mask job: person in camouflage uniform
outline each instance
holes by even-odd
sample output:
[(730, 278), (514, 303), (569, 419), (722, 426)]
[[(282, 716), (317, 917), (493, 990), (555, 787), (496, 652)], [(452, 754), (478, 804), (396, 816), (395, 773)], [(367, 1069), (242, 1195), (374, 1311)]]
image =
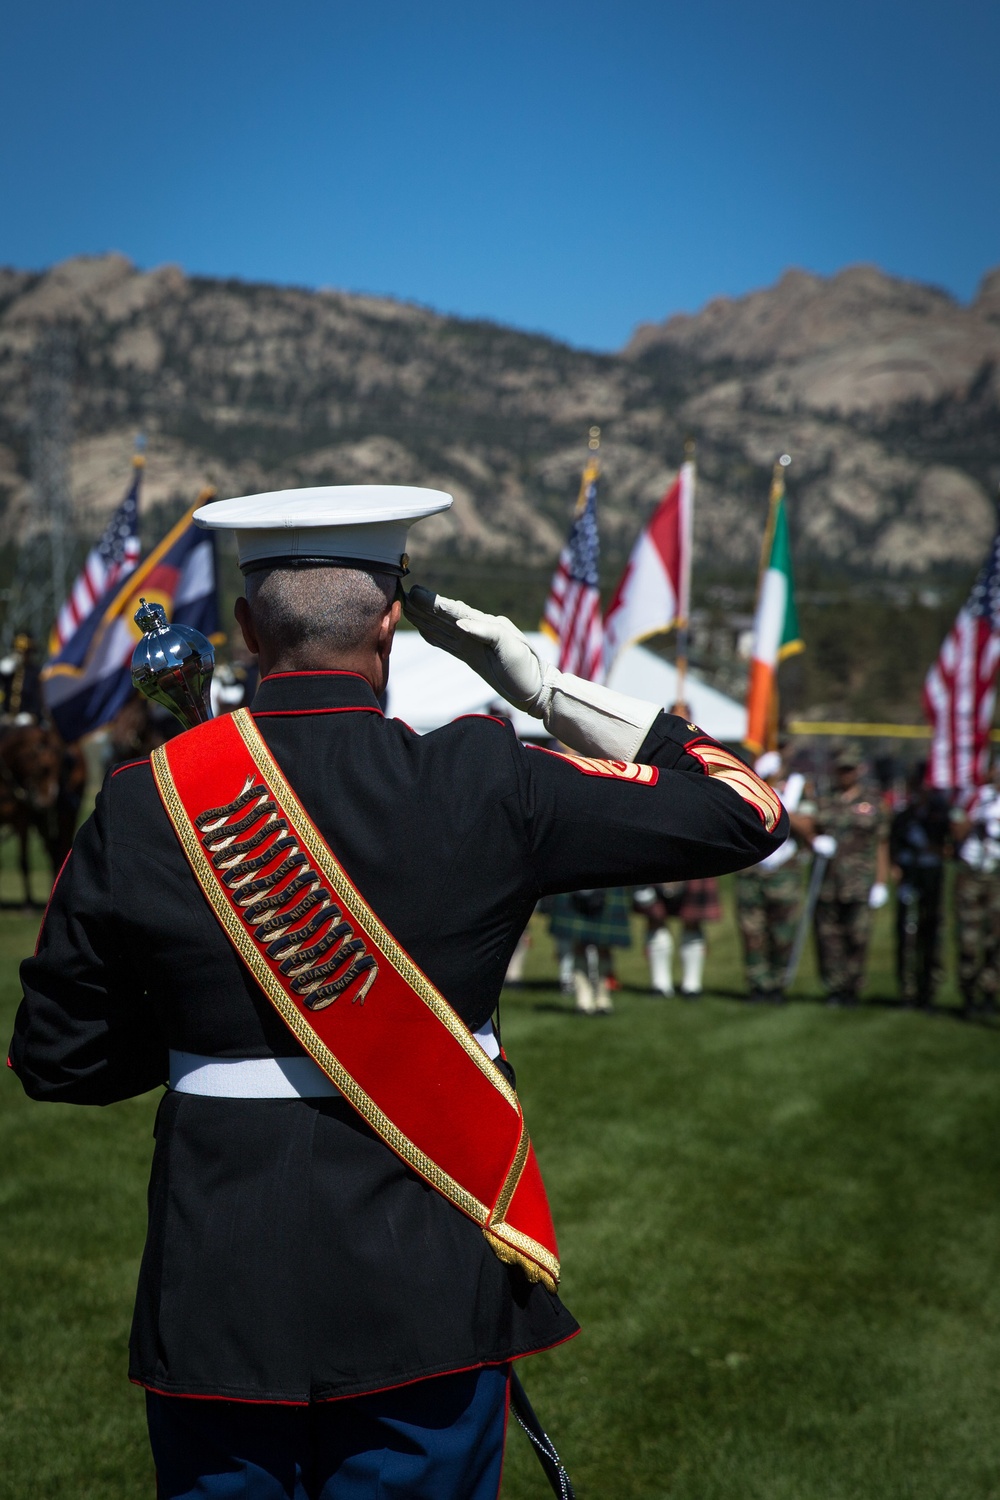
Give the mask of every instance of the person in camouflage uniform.
[(801, 905), (801, 863), (794, 855), (790, 861), (777, 870), (756, 872), (741, 872), (736, 879), (737, 916), (743, 945), (746, 976), (750, 991), (748, 998), (753, 1002), (781, 1002), (784, 998), (785, 974), (794, 943)]
[(888, 901), (888, 817), (877, 796), (862, 781), (860, 752), (847, 745), (837, 752), (834, 764), (835, 789), (817, 800), (814, 824), (816, 831), (833, 837), (838, 845), (824, 876), (814, 914), (814, 932), (820, 973), (830, 1004), (857, 1005), (864, 978), (872, 912)]
[[(785, 978), (800, 916), (802, 860), (797, 840), (792, 835), (781, 848), (756, 867), (740, 872), (736, 878), (736, 905), (750, 1002), (781, 1003), (784, 999)], [(776, 788), (790, 816), (793, 833), (808, 835), (809, 824), (796, 813), (804, 786), (801, 775), (786, 776), (781, 754), (771, 751), (758, 758), (754, 771)]]
[(969, 810), (955, 809), (954, 834), (957, 850), (957, 864), (954, 894), (958, 958), (959, 982), (966, 1015), (996, 1011), (1000, 989), (1000, 761), (993, 766), (992, 783), (977, 789)]

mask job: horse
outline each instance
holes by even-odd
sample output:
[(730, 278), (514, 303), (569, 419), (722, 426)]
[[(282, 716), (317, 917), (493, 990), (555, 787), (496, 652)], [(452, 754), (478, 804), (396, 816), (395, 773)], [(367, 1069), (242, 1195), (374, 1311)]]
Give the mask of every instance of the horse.
[(37, 723), (9, 728), (0, 738), (0, 828), (10, 827), (18, 838), (25, 905), (32, 906), (29, 860), (29, 837), (32, 827), (39, 832), (55, 877), (69, 853), (86, 782), (86, 765), (79, 747), (66, 745), (54, 729)]

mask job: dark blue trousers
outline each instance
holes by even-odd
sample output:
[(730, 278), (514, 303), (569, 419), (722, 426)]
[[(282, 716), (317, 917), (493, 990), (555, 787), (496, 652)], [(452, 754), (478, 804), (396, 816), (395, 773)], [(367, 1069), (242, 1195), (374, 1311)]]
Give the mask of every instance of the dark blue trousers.
[(158, 1500), (296, 1500), (498, 1500), (508, 1404), (508, 1367), (433, 1378), (382, 1393), (301, 1407), (164, 1396), (147, 1391), (147, 1418), (156, 1471)]

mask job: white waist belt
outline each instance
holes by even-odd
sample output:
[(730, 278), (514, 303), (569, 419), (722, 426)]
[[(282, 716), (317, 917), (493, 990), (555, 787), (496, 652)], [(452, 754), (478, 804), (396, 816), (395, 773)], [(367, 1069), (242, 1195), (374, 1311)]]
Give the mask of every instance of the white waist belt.
[[(175, 1091), (208, 1097), (231, 1098), (295, 1098), (338, 1097), (339, 1091), (318, 1065), (309, 1056), (232, 1059), (207, 1056), (170, 1049), (169, 1087)], [(491, 1022), (487, 1022), (474, 1036), (490, 1058), (499, 1056), (500, 1048)]]
[(235, 1098), (289, 1098), (336, 1097), (340, 1092), (313, 1060), (305, 1055), (294, 1057), (237, 1058), (231, 1059), (206, 1056), (171, 1049), (169, 1087), (176, 1091), (210, 1097)]

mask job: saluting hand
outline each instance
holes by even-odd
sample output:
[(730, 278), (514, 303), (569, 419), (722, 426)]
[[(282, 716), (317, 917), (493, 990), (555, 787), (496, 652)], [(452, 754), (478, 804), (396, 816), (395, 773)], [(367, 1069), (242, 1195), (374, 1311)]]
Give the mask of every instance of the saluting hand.
[(543, 664), (520, 630), (506, 617), (488, 614), (415, 585), (404, 597), (403, 608), (407, 618), (427, 641), (464, 661), (507, 701), (520, 710), (541, 717), (551, 690), (545, 686)]
[(403, 608), (408, 619), (430, 643), (462, 659), (511, 705), (540, 719), (551, 736), (582, 755), (633, 761), (660, 709), (658, 705), (630, 697), (545, 664), (513, 623), (503, 616), (493, 616), (415, 585), (404, 598)]

